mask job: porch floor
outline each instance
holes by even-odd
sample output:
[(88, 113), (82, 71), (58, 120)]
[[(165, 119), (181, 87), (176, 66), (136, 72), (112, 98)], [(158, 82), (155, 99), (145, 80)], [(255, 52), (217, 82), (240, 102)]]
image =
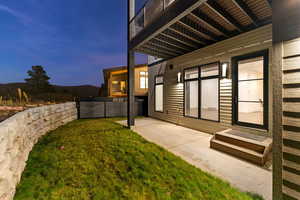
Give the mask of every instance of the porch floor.
[[(136, 120), (136, 124), (133, 129), (136, 132), (146, 139), (163, 147), (190, 163), (201, 169), (221, 178), (227, 181), (232, 185), (242, 190), (242, 191), (253, 192), (262, 195), (267, 200), (272, 200), (272, 174), (271, 170), (268, 170), (239, 159), (218, 151), (211, 149), (209, 144), (212, 135), (187, 128), (151, 118), (140, 118)], [(120, 121), (119, 123), (125, 125), (127, 121)]]

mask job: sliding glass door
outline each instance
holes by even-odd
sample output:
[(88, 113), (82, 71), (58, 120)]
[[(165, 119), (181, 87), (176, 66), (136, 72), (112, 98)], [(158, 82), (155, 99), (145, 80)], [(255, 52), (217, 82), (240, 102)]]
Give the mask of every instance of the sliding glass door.
[(234, 123), (239, 125), (257, 128), (261, 128), (268, 129), (268, 51), (262, 51), (255, 53), (237, 57), (233, 58), (233, 107), (234, 111), (233, 120)]

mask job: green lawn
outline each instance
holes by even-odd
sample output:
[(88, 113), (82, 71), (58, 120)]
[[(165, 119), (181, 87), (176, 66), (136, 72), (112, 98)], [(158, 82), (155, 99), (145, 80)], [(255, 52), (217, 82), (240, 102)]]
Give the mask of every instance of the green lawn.
[(31, 200), (35, 199), (42, 200), (115, 200), (123, 199), (130, 200), (227, 200), (242, 200), (261, 199), (238, 191), (227, 183), (198, 169), (158, 146), (145, 140), (137, 134), (115, 123), (111, 120), (77, 120), (49, 133), (40, 140), (31, 153), (20, 183), (17, 188), (15, 200)]

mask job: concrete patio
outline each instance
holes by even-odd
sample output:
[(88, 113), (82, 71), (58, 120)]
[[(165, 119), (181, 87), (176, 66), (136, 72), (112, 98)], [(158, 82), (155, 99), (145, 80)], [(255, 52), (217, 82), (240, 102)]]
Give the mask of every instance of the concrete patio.
[[(136, 124), (133, 130), (149, 141), (157, 144), (161, 146), (185, 160), (201, 169), (221, 178), (227, 181), (232, 185), (243, 191), (256, 193), (262, 195), (267, 200), (272, 200), (272, 174), (271, 170), (268, 170), (239, 159), (218, 151), (214, 150), (209, 147), (209, 142), (212, 136), (212, 135), (169, 123), (149, 118), (136, 119)], [(119, 123), (126, 126), (126, 121), (120, 121)]]

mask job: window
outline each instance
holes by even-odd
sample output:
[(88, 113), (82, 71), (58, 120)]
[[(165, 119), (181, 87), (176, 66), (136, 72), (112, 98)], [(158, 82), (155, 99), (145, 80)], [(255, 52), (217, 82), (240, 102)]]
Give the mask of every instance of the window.
[(211, 64), (205, 65), (202, 66), (185, 70), (184, 75), (184, 92), (185, 92), (184, 96), (185, 100), (184, 111), (184, 115), (188, 117), (200, 118), (206, 120), (219, 121), (219, 85), (220, 67), (219, 63), (215, 63)]
[(113, 95), (119, 95), (126, 94), (127, 92), (127, 90), (126, 81), (112, 81), (112, 91)]
[(219, 121), (219, 83), (220, 71), (220, 67), (219, 63), (214, 63), (212, 64), (204, 65), (200, 67), (201, 72), (200, 81), (201, 79), (200, 85), (201, 83), (201, 114), (200, 118), (203, 119), (215, 121)]
[(127, 80), (127, 75), (126, 73), (122, 73), (120, 74), (112, 74), (111, 78), (111, 82), (110, 95), (113, 96), (123, 96), (127, 94), (127, 83), (126, 78)]
[(268, 121), (268, 51), (264, 51), (246, 55), (233, 58), (234, 74), (233, 78), (234, 94), (234, 123), (240, 125), (258, 128), (263, 128), (267, 129)]
[(164, 81), (162, 76), (159, 76), (155, 77), (155, 111), (158, 112), (163, 112), (163, 81)]
[(148, 72), (146, 71), (142, 71), (139, 73), (140, 85), (140, 89), (148, 89)]
[(199, 73), (199, 69), (197, 68), (192, 68), (194, 69), (189, 69), (185, 70), (184, 75), (185, 86), (184, 92), (185, 90), (185, 108), (184, 106), (185, 112), (185, 116), (198, 118), (199, 114), (199, 100), (198, 96), (199, 88), (199, 79), (198, 81)]

